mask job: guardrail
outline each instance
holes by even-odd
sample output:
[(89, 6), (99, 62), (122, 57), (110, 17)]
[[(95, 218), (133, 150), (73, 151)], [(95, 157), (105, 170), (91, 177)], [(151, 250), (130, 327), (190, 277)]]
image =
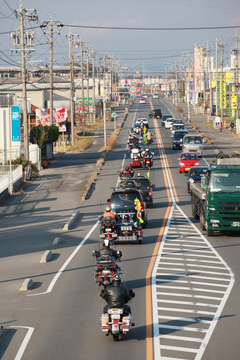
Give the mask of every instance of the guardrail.
[(1, 178), (0, 179), (0, 193), (1, 193), (6, 190), (9, 186), (9, 179), (8, 175), (6, 175)]

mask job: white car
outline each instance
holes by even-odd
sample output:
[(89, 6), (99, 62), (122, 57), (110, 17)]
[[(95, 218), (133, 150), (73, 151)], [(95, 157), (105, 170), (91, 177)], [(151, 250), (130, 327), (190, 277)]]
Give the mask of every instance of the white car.
[(139, 104), (146, 104), (146, 100), (145, 97), (141, 97), (139, 101)]
[(173, 118), (170, 118), (166, 119), (165, 123), (165, 127), (166, 129), (170, 129), (172, 125), (172, 123), (174, 119)]
[(143, 96), (141, 97), (145, 97), (143, 98), (147, 99), (147, 94), (145, 93), (141, 95)]
[(149, 125), (149, 122), (147, 118), (145, 117), (138, 117), (138, 118), (135, 122), (135, 124), (141, 124), (142, 121), (145, 125), (149, 126), (147, 125)]
[(154, 93), (153, 95), (153, 99), (154, 98), (158, 99), (158, 93)]

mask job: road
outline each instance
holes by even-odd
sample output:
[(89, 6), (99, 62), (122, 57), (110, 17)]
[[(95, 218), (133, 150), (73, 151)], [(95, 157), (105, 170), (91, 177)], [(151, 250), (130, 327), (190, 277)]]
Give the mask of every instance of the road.
[[(78, 182), (81, 170), (74, 162), (74, 158), (69, 162), (66, 158), (66, 166), (62, 171), (59, 167), (59, 179), (55, 178), (53, 183), (49, 181), (47, 173), (33, 186), (31, 193), (21, 195), (10, 201), (6, 209), (0, 216), (1, 225), (0, 302), (0, 322), (6, 329), (0, 340), (0, 358), (4, 360), (81, 359), (123, 359), (175, 359), (238, 359), (240, 353), (238, 320), (239, 316), (238, 301), (240, 293), (239, 284), (239, 241), (237, 235), (225, 235), (208, 238), (200, 232), (199, 224), (194, 220), (191, 213), (190, 198), (186, 191), (186, 181), (184, 175), (178, 173), (178, 162), (179, 150), (172, 150), (170, 132), (155, 121), (150, 121), (151, 130), (155, 135), (151, 150), (155, 153), (151, 179), (156, 186), (154, 190), (154, 208), (148, 210), (148, 225), (144, 232), (143, 244), (132, 244), (116, 245), (123, 253), (121, 264), (124, 284), (135, 291), (136, 295), (131, 304), (135, 326), (124, 339), (117, 343), (100, 331), (99, 321), (104, 302), (98, 297), (99, 287), (94, 283), (93, 274), (94, 260), (91, 255), (93, 250), (98, 249), (99, 243), (97, 216), (103, 213), (112, 190), (117, 184), (117, 171), (131, 162), (126, 148), (127, 134), (135, 117), (148, 115), (151, 106), (156, 108), (161, 107), (163, 113), (171, 112), (178, 118), (176, 110), (161, 98), (147, 100), (147, 104), (134, 104), (120, 134), (115, 149), (110, 153), (88, 200), (78, 204)], [(65, 234), (60, 230), (71, 212), (79, 205), (81, 216), (72, 229)], [(206, 144), (201, 164), (210, 163), (215, 156), (213, 149)], [(34, 288), (26, 292), (18, 292), (24, 278), (31, 278), (34, 282)], [(44, 250), (53, 250), (53, 260), (45, 264), (38, 263)], [(64, 243), (54, 247), (51, 241), (58, 236)], [(66, 185), (65, 181), (71, 181), (71, 191)]]

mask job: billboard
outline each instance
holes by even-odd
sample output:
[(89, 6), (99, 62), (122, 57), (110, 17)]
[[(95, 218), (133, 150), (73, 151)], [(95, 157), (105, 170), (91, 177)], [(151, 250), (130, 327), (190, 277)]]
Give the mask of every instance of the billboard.
[[(36, 125), (50, 125), (50, 109), (36, 109)], [(65, 108), (60, 108), (56, 109), (53, 109), (53, 125), (60, 124), (62, 124), (61, 125), (65, 123), (67, 116), (67, 109)]]
[(141, 75), (141, 74), (140, 70), (136, 70), (135, 73), (135, 78), (142, 76)]

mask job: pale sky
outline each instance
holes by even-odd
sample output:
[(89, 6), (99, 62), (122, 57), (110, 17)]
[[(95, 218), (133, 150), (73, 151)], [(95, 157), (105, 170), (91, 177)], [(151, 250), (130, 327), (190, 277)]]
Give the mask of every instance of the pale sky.
[[(144, 66), (146, 74), (164, 74), (171, 64), (180, 59), (182, 53), (188, 53), (192, 54), (194, 45), (210, 45), (215, 58), (215, 43), (211, 40), (217, 37), (226, 43), (224, 50), (225, 59), (224, 64), (228, 63), (227, 57), (232, 53), (229, 48), (235, 46), (234, 40), (230, 38), (236, 34), (236, 29), (222, 29), (179, 31), (114, 30), (79, 28), (73, 26), (97, 26), (137, 28), (183, 28), (196, 27), (231, 26), (240, 25), (240, 0), (225, 0), (184, 0), (103, 0), (81, 1), (71, 0), (64, 1), (58, 0), (22, 0), (23, 8), (28, 9), (36, 8), (40, 24), (50, 19), (49, 13), (53, 13), (53, 20), (59, 21), (66, 26), (60, 29), (60, 35), (54, 34), (54, 64), (61, 65), (68, 62), (69, 45), (66, 36), (69, 32), (69, 25), (73, 34), (80, 35), (84, 41), (88, 41), (101, 58), (101, 52), (105, 51), (129, 67), (129, 73), (134, 68), (142, 71)], [(20, 0), (0, 0), (0, 66), (15, 65), (20, 64), (20, 54), (10, 53), (11, 38), (8, 32), (19, 29), (19, 21), (11, 11), (19, 8)], [(40, 67), (49, 63), (49, 35), (44, 35), (41, 29), (37, 27), (34, 40), (36, 52), (32, 53), (32, 57)], [(73, 53), (78, 54), (80, 49), (75, 49)], [(240, 27), (237, 32), (240, 34)]]

